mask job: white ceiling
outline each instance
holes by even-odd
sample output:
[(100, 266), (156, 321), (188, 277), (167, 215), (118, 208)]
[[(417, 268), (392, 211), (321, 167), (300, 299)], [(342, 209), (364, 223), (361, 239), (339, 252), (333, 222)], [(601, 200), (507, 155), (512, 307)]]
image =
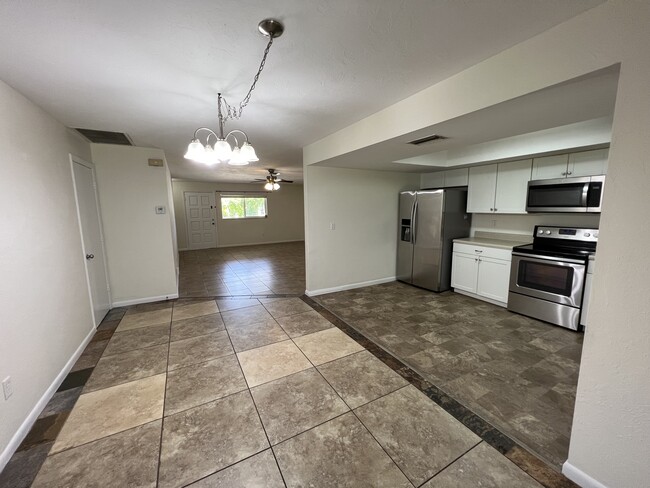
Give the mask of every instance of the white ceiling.
[[(0, 4), (0, 77), (68, 126), (126, 132), (136, 145), (158, 147), (165, 150), (174, 177), (203, 180), (245, 182), (265, 174), (268, 167), (279, 168), (287, 179), (302, 180), (302, 147), (605, 1), (601, 0), (275, 0), (203, 0), (173, 1), (3, 0)], [(247, 92), (267, 41), (257, 31), (257, 23), (265, 17), (279, 18), (286, 26), (285, 34), (275, 41), (256, 91), (241, 120), (229, 123), (228, 127), (246, 130), (261, 160), (251, 167), (204, 170), (181, 157), (197, 126), (216, 127), (216, 95), (220, 90), (230, 103), (238, 103)]]

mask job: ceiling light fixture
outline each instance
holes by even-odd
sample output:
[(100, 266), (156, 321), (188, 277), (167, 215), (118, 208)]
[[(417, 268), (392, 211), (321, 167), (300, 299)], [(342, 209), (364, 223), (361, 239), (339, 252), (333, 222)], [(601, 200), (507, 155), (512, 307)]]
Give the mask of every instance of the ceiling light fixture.
[(287, 180), (279, 178), (280, 173), (272, 169), (267, 169), (269, 175), (266, 176), (265, 179), (257, 179), (254, 181), (265, 181), (264, 189), (268, 191), (275, 191), (280, 189), (280, 185), (279, 182), (290, 183), (294, 182), (291, 180)]
[[(218, 112), (219, 130), (218, 134), (206, 127), (201, 127), (196, 130), (184, 157), (191, 160), (211, 166), (223, 162), (235, 166), (245, 165), (259, 160), (253, 147), (250, 143), (247, 134), (243, 131), (235, 129), (224, 135), (224, 126), (227, 120), (240, 118), (243, 110), (249, 102), (265, 63), (274, 39), (282, 35), (284, 28), (280, 22), (274, 19), (265, 19), (258, 24), (259, 31), (270, 39), (264, 51), (263, 57), (252, 84), (247, 94), (237, 107), (231, 106), (219, 92), (217, 106)], [(203, 131), (208, 133), (205, 145), (199, 140), (198, 134)], [(216, 140), (211, 146), (210, 141), (212, 135)], [(235, 143), (232, 147), (229, 139)], [(240, 135), (239, 140), (236, 134)]]

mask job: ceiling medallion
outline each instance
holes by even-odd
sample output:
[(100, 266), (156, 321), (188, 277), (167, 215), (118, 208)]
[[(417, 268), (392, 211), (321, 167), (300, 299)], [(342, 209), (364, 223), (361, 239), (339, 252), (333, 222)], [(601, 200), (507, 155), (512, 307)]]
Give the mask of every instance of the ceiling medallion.
[[(227, 120), (240, 118), (244, 108), (248, 105), (261, 73), (264, 68), (266, 60), (274, 39), (282, 35), (285, 27), (276, 19), (264, 19), (258, 25), (259, 31), (269, 39), (259, 67), (252, 84), (247, 94), (237, 107), (229, 105), (219, 92), (217, 102), (219, 129), (218, 133), (206, 127), (200, 127), (195, 131), (191, 142), (188, 147), (184, 157), (193, 161), (211, 166), (221, 163), (227, 163), (234, 166), (242, 166), (259, 160), (253, 147), (250, 143), (247, 134), (243, 131), (235, 129), (224, 135), (224, 127)], [(198, 136), (200, 132), (207, 132), (205, 146), (200, 140)], [(216, 139), (212, 146), (209, 141), (212, 135)]]

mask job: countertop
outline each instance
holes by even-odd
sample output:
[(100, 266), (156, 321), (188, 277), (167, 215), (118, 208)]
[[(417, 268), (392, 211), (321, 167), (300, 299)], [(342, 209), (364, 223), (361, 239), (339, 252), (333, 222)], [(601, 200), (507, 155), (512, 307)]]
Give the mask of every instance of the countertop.
[(483, 233), (477, 232), (474, 237), (458, 238), (453, 240), (454, 243), (462, 243), (502, 249), (510, 250), (515, 246), (531, 243), (533, 239), (532, 236), (513, 234)]

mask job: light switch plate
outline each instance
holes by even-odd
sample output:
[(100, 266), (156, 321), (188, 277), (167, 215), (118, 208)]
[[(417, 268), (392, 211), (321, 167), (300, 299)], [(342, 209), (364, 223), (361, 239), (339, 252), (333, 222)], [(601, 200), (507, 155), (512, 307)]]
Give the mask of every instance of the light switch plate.
[(4, 399), (7, 400), (12, 396), (13, 392), (13, 388), (11, 382), (11, 377), (6, 377), (2, 382), (3, 391), (4, 395)]

